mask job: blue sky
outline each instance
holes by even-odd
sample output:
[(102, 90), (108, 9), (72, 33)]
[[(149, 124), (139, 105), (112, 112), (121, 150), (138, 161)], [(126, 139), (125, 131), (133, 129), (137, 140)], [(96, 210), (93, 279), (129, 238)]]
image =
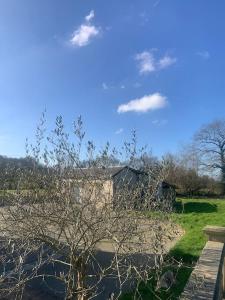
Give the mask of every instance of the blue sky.
[(55, 0), (0, 0), (0, 155), (19, 156), (24, 155), (25, 137), (32, 137), (41, 112), (46, 108), (48, 124), (52, 124), (56, 115), (61, 114), (68, 128), (78, 115), (82, 115), (89, 136), (101, 145), (108, 140), (115, 145), (119, 145), (129, 136), (132, 129), (136, 129), (140, 144), (148, 144), (152, 149), (154, 154), (159, 156), (168, 151), (176, 152), (180, 143), (189, 141), (197, 129), (203, 124), (224, 116), (225, 102), (225, 20), (224, 16), (225, 4), (223, 0), (213, 1), (205, 0), (173, 1), (157, 0), (117, 0), (113, 1), (91, 0), (69, 0), (65, 1)]

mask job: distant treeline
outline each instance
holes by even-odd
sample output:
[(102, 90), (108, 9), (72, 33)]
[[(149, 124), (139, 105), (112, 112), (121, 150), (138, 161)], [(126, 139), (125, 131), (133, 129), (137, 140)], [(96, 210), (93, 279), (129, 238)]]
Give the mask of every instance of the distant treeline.
[[(33, 188), (31, 176), (38, 176), (40, 179), (38, 188), (43, 188), (47, 185), (53, 184), (55, 171), (57, 172), (57, 166), (47, 168), (43, 165), (35, 161), (35, 159), (30, 157), (22, 158), (12, 158), (0, 155), (0, 190), (16, 190), (19, 183), (21, 188), (28, 189)], [(187, 167), (184, 163), (180, 162), (178, 163), (174, 156), (170, 155), (164, 156), (164, 162), (167, 166), (168, 170), (167, 178), (164, 179), (169, 183), (175, 185), (176, 189), (178, 195), (191, 197), (196, 196), (218, 197), (221, 193), (221, 189), (220, 182), (216, 180), (216, 179), (206, 175), (199, 175), (197, 171), (193, 168)], [(103, 159), (107, 161), (102, 161), (102, 158), (97, 157), (90, 166), (90, 162), (84, 161), (80, 163), (80, 167), (101, 167), (101, 165), (108, 166), (128, 165), (128, 162), (123, 162), (113, 157)], [(145, 154), (142, 158), (136, 159), (134, 166), (135, 168), (144, 170), (146, 167), (151, 169), (158, 168), (161, 162), (157, 158), (147, 154)], [(35, 172), (32, 171), (36, 168)], [(38, 182), (36, 178), (35, 182)]]
[(0, 188), (1, 190), (5, 189), (12, 190), (16, 189), (20, 180), (21, 172), (33, 168), (35, 163), (34, 159), (30, 158), (31, 157), (23, 158), (12, 158), (0, 155)]
[(218, 197), (223, 195), (223, 187), (221, 187), (221, 183), (219, 178), (213, 177), (198, 171), (194, 163), (188, 158), (183, 154), (179, 159), (175, 156), (171, 154), (167, 155), (165, 158), (167, 162), (168, 166), (168, 171), (166, 180), (171, 184), (175, 185), (177, 194), (178, 196), (193, 197), (193, 196), (200, 197)]

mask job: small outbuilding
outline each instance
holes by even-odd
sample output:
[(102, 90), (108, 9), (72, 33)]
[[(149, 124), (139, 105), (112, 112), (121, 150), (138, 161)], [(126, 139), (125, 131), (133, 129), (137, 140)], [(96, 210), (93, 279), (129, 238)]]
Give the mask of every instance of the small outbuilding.
[[(130, 208), (140, 208), (144, 198), (146, 202), (145, 193), (148, 193), (147, 189), (152, 186), (151, 185), (150, 179), (147, 173), (127, 166), (113, 166), (115, 167), (99, 168), (94, 167), (90, 168), (80, 168), (74, 170), (74, 178), (70, 180), (73, 186), (74, 199), (78, 202), (82, 201), (82, 195), (88, 195), (88, 190), (93, 199), (98, 197), (98, 205), (100, 205), (106, 201), (111, 203), (114, 208), (118, 203), (125, 202), (125, 207)], [(159, 202), (165, 199), (169, 200), (171, 203), (175, 201), (176, 196), (175, 187), (164, 181), (163, 181), (158, 184), (155, 193), (155, 201)], [(99, 198), (99, 189), (96, 187), (100, 187), (101, 195)], [(132, 199), (131, 203), (128, 198)], [(98, 195), (96, 194), (98, 189)]]

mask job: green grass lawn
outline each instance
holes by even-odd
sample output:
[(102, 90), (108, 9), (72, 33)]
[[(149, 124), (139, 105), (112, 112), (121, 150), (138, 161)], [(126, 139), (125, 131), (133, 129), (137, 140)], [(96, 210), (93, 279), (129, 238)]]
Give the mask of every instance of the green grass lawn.
[[(169, 254), (178, 261), (182, 260), (183, 264), (182, 268), (177, 268), (176, 265), (170, 268), (177, 272), (176, 284), (173, 287), (169, 292), (162, 291), (157, 293), (157, 295), (153, 295), (151, 291), (151, 285), (155, 283), (150, 282), (148, 286), (141, 287), (141, 294), (143, 295), (143, 299), (177, 299), (184, 287), (191, 273), (192, 269), (198, 258), (207, 240), (202, 231), (202, 230), (206, 225), (225, 226), (225, 200), (207, 199), (177, 199), (176, 212), (172, 214), (172, 219), (177, 223), (185, 230), (185, 234), (183, 236), (176, 244)], [(130, 294), (122, 297), (123, 300), (133, 299), (132, 295)]]
[(169, 253), (177, 259), (182, 259), (186, 263), (191, 263), (197, 260), (207, 240), (202, 231), (202, 230), (206, 225), (225, 226), (225, 200), (203, 199), (178, 199), (177, 204), (177, 212), (173, 214), (173, 218), (185, 231), (184, 236), (179, 240), (175, 246)]

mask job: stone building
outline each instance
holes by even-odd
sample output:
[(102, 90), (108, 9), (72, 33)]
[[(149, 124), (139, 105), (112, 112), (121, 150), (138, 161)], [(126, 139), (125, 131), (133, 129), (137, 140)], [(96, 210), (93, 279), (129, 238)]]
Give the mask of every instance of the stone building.
[[(151, 184), (149, 182), (149, 176), (145, 172), (126, 166), (115, 166), (117, 167), (99, 168), (82, 168), (74, 170), (74, 176), (70, 180), (70, 185), (74, 201), (81, 202), (85, 199), (93, 199), (96, 203), (96, 205), (100, 206), (105, 203), (111, 203), (114, 208), (119, 203), (120, 207), (123, 201), (124, 205), (124, 208), (141, 208), (142, 202), (146, 195)], [(171, 185), (163, 181), (164, 182), (159, 182), (155, 191), (155, 199), (162, 201), (170, 194), (170, 201), (174, 201), (176, 196), (175, 192), (175, 188)]]

